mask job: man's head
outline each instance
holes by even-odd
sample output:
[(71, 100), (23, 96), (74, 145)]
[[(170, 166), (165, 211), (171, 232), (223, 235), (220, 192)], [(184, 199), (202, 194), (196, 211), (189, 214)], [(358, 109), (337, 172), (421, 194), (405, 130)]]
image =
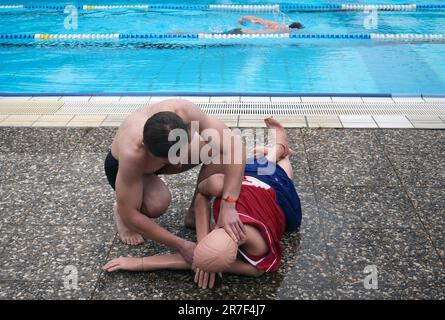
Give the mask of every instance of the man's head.
[(179, 137), (172, 141), (169, 141), (169, 135), (172, 130), (179, 129), (184, 131), (187, 136), (187, 142), (189, 139), (188, 125), (174, 112), (158, 112), (148, 119), (145, 124), (143, 134), (143, 140), (144, 144), (150, 153), (159, 158), (168, 158), (170, 148), (179, 141)]
[(238, 245), (234, 241), (227, 233), (224, 229), (220, 228), (211, 232), (198, 243), (195, 249), (193, 261), (194, 266), (206, 272), (224, 272), (236, 261)]
[(289, 27), (289, 28), (294, 29), (303, 29), (304, 27), (301, 23), (297, 22), (294, 22), (290, 24)]

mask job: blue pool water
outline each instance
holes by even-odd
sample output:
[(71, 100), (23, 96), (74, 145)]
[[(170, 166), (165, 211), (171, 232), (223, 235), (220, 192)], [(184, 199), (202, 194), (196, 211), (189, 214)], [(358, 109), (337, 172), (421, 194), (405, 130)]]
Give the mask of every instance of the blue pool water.
[[(259, 93), (360, 93), (445, 94), (445, 43), (399, 43), (362, 40), (346, 40), (256, 39), (244, 40), (192, 39), (169, 39), (150, 41), (120, 39), (104, 41), (47, 41), (41, 40), (13, 41), (0, 40), (0, 92), (28, 93), (107, 92), (188, 92), (210, 93), (221, 92)], [(59, 10), (0, 10), (0, 34), (69, 33), (123, 33), (127, 34), (221, 32), (228, 29), (239, 27), (236, 22), (243, 14), (254, 14), (267, 19), (288, 23), (298, 21), (305, 25), (304, 33), (329, 34), (389, 33), (430, 34), (445, 34), (445, 10), (406, 12), (378, 12), (378, 22), (372, 30), (364, 26), (364, 22), (369, 13), (359, 12), (300, 12), (252, 13), (191, 10), (133, 10), (129, 9), (86, 11), (79, 11), (77, 30), (67, 30), (64, 26), (65, 15)], [(444, 3), (440, 0), (416, 1), (391, 1), (387, 0), (357, 1), (346, 0), (338, 1), (290, 0), (286, 1), (258, 1), (190, 0), (182, 4), (271, 4), (290, 3), (311, 4), (324, 3), (398, 4), (410, 3), (425, 4)], [(178, 1), (152, 1), (106, 0), (84, 1), (46, 1), (16, 0), (14, 4), (36, 5), (41, 4), (60, 5), (143, 4), (182, 3)], [(0, 0), (0, 4), (12, 4), (9, 2)]]

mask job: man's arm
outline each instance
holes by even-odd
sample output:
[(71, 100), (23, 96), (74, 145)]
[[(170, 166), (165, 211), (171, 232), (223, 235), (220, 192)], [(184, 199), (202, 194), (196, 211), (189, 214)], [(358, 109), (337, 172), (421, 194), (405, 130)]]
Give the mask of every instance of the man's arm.
[(120, 166), (117, 176), (116, 183), (116, 195), (118, 212), (122, 220), (128, 228), (142, 235), (147, 238), (178, 250), (190, 264), (192, 263), (194, 246), (189, 242), (173, 234), (161, 227), (151, 219), (142, 213), (140, 209), (142, 205), (143, 193), (142, 173), (129, 168), (132, 164), (131, 160), (121, 157)]
[(224, 182), (222, 194), (222, 199), (227, 199), (222, 202), (218, 225), (224, 228), (233, 239), (238, 242), (243, 240), (245, 236), (245, 230), (244, 226), (241, 222), (235, 208), (235, 201), (239, 196), (246, 160), (245, 147), (240, 137), (236, 135), (221, 121), (209, 116), (195, 106), (187, 109), (191, 121), (198, 121), (200, 134), (203, 138), (210, 137), (208, 143), (214, 150), (218, 151), (217, 155), (221, 156), (220, 160), (223, 161), (224, 169)]
[(199, 243), (210, 231), (210, 199), (201, 193), (200, 192), (196, 195), (194, 204), (195, 214), (195, 224), (196, 228), (197, 240)]

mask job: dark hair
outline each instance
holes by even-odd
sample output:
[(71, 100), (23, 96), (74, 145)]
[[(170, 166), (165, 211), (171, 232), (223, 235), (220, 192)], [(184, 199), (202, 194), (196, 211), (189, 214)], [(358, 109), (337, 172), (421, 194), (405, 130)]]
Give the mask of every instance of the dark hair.
[(300, 23), (298, 22), (294, 22), (290, 24), (289, 27), (290, 28), (294, 29), (294, 28), (298, 29), (302, 29), (305, 27)]
[(188, 127), (181, 118), (175, 112), (158, 112), (148, 119), (144, 125), (143, 138), (144, 145), (155, 157), (167, 158), (170, 148), (179, 141), (179, 137), (172, 141), (168, 139), (170, 131), (177, 129), (185, 130), (189, 139)]

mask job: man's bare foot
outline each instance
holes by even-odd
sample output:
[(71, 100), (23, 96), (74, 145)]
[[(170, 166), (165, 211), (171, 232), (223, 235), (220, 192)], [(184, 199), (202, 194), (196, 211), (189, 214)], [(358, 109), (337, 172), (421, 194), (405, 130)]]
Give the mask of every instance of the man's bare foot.
[(138, 245), (144, 243), (144, 241), (143, 237), (139, 234), (130, 230), (123, 222), (118, 213), (117, 210), (116, 206), (114, 206), (113, 211), (113, 215), (117, 231), (121, 240), (124, 244), (131, 245)]
[(191, 208), (183, 210), (184, 216), (184, 226), (187, 228), (191, 229), (195, 229), (195, 213), (193, 208)]
[(272, 133), (272, 137), (274, 140), (275, 145), (281, 145), (284, 150), (283, 155), (279, 158), (281, 159), (286, 157), (287, 156), (291, 156), (294, 152), (289, 148), (289, 144), (286, 132), (282, 125), (275, 119), (270, 117), (271, 118), (266, 118), (264, 121), (268, 129), (273, 129)]

